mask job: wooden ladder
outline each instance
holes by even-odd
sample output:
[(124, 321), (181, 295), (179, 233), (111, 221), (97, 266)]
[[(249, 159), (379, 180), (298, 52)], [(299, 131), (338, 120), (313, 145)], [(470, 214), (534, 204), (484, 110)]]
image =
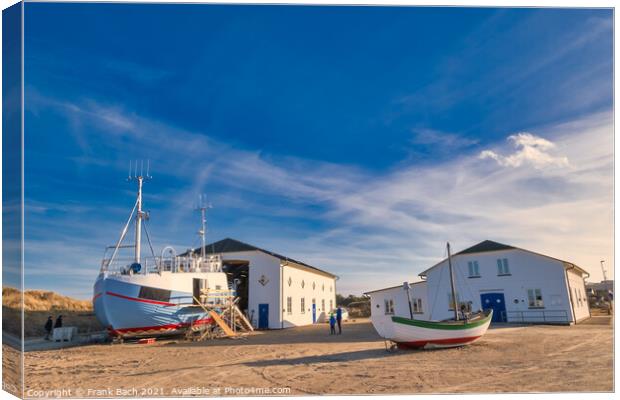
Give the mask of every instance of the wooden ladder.
[(253, 331), (254, 329), (250, 322), (249, 321), (241, 311), (236, 304), (233, 307), (235, 316), (238, 317), (238, 318), (240, 322), (239, 326), (240, 325), (248, 331)]
[(215, 311), (211, 310), (208, 310), (209, 314), (228, 337), (232, 337), (236, 336), (236, 334)]
[(230, 328), (217, 312), (210, 310), (203, 305), (194, 295), (193, 298), (203, 310), (209, 315), (210, 315), (217, 324), (220, 327), (227, 337), (235, 337), (236, 333)]

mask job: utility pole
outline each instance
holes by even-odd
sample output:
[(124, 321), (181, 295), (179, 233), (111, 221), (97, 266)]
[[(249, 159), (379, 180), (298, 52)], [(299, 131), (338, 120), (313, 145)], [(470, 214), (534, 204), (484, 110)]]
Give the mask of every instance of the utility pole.
[(604, 260), (601, 260), (600, 262), (603, 275), (603, 281), (606, 281), (607, 280), (605, 268), (604, 270)]

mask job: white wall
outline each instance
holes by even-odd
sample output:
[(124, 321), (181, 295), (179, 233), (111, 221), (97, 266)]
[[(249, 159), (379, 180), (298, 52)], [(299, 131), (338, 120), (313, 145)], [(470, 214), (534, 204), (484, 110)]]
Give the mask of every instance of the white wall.
[[(230, 260), (245, 260), (249, 261), (248, 276), (248, 313), (252, 320), (252, 324), (257, 328), (259, 317), (259, 304), (269, 304), (269, 328), (273, 329), (281, 327), (279, 310), (281, 309), (280, 300), (280, 259), (259, 251), (246, 251), (244, 252), (235, 252), (222, 254), (223, 261)], [(264, 274), (266, 284), (262, 285), (259, 281)]]
[[(546, 316), (559, 321), (566, 317), (572, 321), (572, 316), (566, 282), (566, 275), (563, 262), (518, 249), (458, 255), (452, 257), (453, 266), (457, 290), (461, 301), (472, 301), (474, 311), (482, 309), (480, 294), (485, 293), (503, 293), (509, 321), (519, 319), (523, 315), (526, 321), (543, 322), (541, 311), (545, 310)], [(430, 319), (438, 320), (450, 318), (454, 315), (449, 309), (448, 302), (450, 290), (450, 283), (447, 260), (427, 272), (429, 311)], [(544, 305), (543, 309), (530, 308), (528, 302), (528, 289), (541, 289)], [(497, 265), (497, 258), (508, 258), (510, 276), (498, 276)], [(469, 278), (468, 261), (478, 261), (480, 278)], [(523, 314), (514, 313), (521, 311), (525, 312)]]
[(572, 296), (572, 301), (575, 319), (578, 322), (590, 317), (589, 305), (588, 303), (584, 279), (581, 273), (576, 270), (569, 267), (567, 271), (568, 282)]
[[(384, 321), (390, 320), (393, 315), (407, 318), (411, 318), (407, 293), (403, 285), (395, 287), (368, 293), (370, 297), (371, 314), (371, 318), (376, 329), (380, 329)], [(422, 313), (416, 313), (412, 315), (414, 319), (428, 320), (427, 282), (418, 282), (410, 285), (409, 296), (412, 302), (418, 298), (422, 299)], [(392, 300), (394, 305), (394, 314), (386, 314), (385, 300)], [(378, 333), (383, 336), (381, 332)]]
[[(336, 295), (335, 278), (327, 276), (307, 270), (301, 269), (291, 265), (283, 265), (283, 321), (284, 327), (298, 326), (312, 324), (312, 300), (316, 299), (316, 314), (317, 322), (324, 322), (330, 311), (336, 307)], [(291, 296), (292, 304), (291, 314), (286, 310), (287, 304), (287, 297)], [(301, 311), (301, 298), (305, 298), (305, 303), (304, 312)], [(324, 309), (322, 299), (325, 304)]]
[[(281, 259), (259, 251), (246, 251), (244, 252), (234, 252), (222, 254), (223, 260), (244, 260), (249, 261), (248, 291), (248, 312), (252, 319), (253, 325), (257, 327), (259, 318), (259, 304), (269, 304), (269, 329), (275, 329), (312, 324), (312, 299), (316, 298), (317, 320), (329, 312), (330, 299), (332, 303), (332, 307), (336, 307), (335, 292), (335, 278), (326, 276), (309, 270), (302, 270), (292, 265), (284, 265), (281, 270)], [(287, 314), (286, 309), (286, 296), (292, 296), (292, 314)], [(301, 297), (305, 297), (305, 313), (301, 312)], [(325, 300), (325, 311), (321, 310), (321, 300)], [(264, 277), (265, 285), (258, 282)], [(287, 285), (289, 276), (291, 280), (291, 286)], [(306, 284), (301, 288), (301, 280)], [(283, 274), (282, 281), (279, 275)], [(313, 290), (312, 283), (316, 284)]]

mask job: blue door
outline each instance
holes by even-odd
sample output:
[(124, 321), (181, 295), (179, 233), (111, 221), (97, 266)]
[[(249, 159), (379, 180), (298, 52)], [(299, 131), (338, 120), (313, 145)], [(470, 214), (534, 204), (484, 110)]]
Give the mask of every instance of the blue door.
[(316, 321), (316, 305), (314, 302), (312, 305), (312, 320), (314, 324)]
[(261, 329), (268, 329), (269, 322), (269, 304), (259, 304), (259, 319), (258, 328)]
[(489, 309), (493, 309), (493, 313), (492, 322), (506, 322), (506, 307), (503, 293), (482, 293), (481, 296), (481, 304), (483, 310)]

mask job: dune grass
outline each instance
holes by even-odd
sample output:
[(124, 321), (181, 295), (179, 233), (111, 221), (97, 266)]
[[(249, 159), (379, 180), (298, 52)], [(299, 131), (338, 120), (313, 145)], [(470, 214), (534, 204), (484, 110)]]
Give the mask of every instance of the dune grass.
[[(54, 321), (58, 315), (63, 315), (63, 326), (76, 326), (79, 332), (88, 332), (102, 330), (103, 328), (96, 319), (93, 311), (91, 301), (75, 299), (49, 291), (37, 290), (26, 290), (23, 295), (24, 317), (24, 334), (26, 338), (41, 336), (45, 334), (44, 326), (48, 316), (52, 316)], [(20, 336), (21, 326), (21, 315), (22, 293), (17, 289), (3, 286), (2, 295), (3, 319), (3, 329), (11, 334)]]

